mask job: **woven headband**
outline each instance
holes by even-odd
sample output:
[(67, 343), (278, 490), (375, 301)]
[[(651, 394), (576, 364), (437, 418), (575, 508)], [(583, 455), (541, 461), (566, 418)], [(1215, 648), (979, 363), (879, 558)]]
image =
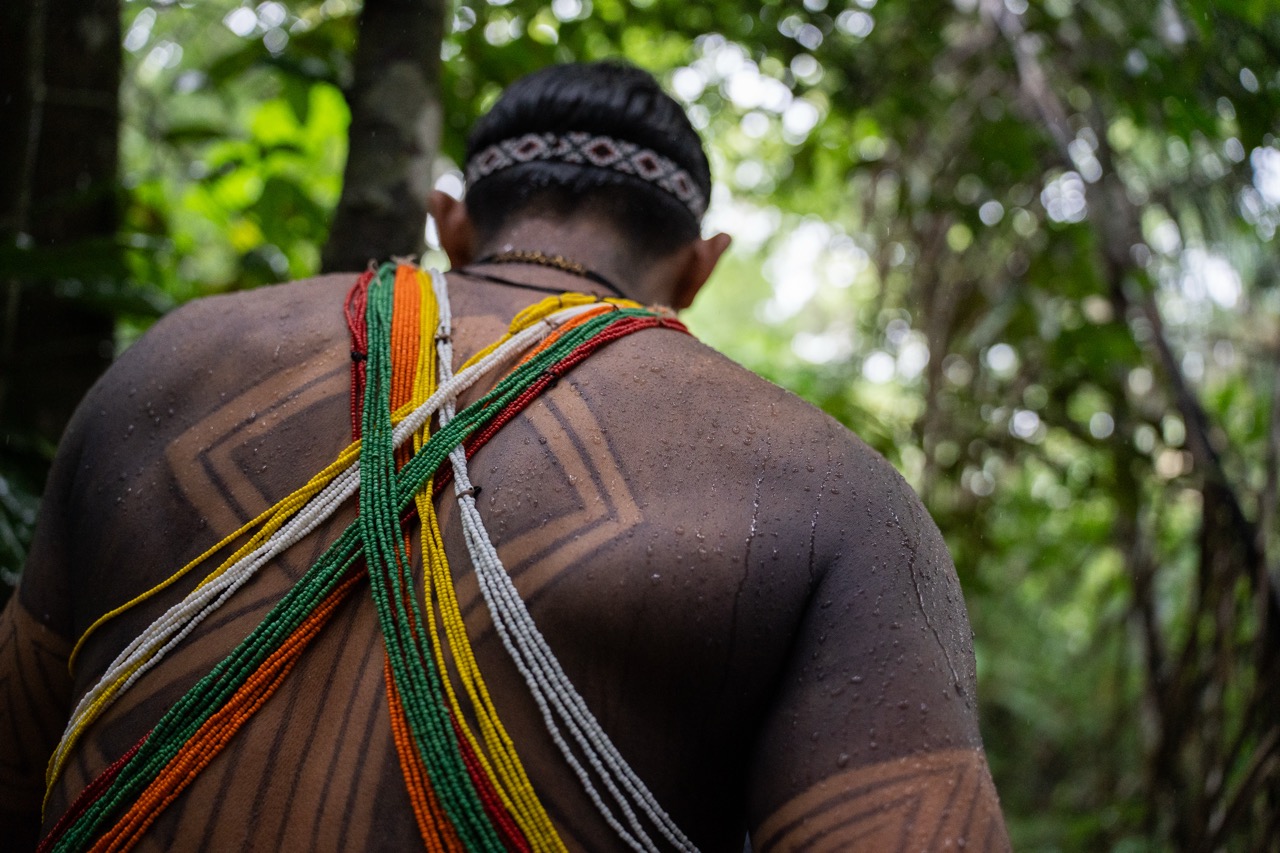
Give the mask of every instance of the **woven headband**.
[(626, 141), (584, 132), (569, 132), (564, 134), (544, 133), (531, 133), (498, 142), (476, 153), (467, 164), (466, 178), (469, 185), (506, 168), (535, 161), (553, 161), (611, 170), (632, 176), (652, 184), (672, 195), (690, 210), (696, 220), (700, 220), (707, 207), (707, 199), (688, 172), (669, 159), (654, 151)]

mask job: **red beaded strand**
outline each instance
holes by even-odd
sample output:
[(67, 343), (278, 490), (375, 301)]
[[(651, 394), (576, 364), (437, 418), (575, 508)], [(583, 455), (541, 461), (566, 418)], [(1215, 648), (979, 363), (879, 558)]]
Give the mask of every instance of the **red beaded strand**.
[(350, 338), (351, 374), (351, 401), (350, 405), (353, 440), (359, 438), (361, 429), (360, 408), (364, 393), (368, 347), (368, 338), (364, 320), (369, 286), (375, 276), (375, 270), (371, 269), (361, 275), (349, 292), (344, 303), (344, 315)]

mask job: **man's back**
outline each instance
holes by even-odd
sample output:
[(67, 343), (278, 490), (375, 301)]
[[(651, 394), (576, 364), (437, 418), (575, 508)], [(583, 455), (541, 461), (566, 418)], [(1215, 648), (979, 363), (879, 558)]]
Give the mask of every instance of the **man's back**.
[[(944, 546), (917, 500), (887, 464), (830, 419), (675, 331), (650, 329), (608, 345), (546, 392), (475, 455), (470, 467), (481, 515), (522, 597), (568, 675), (616, 746), (683, 830), (703, 849), (739, 850), (744, 828), (758, 829), (757, 847), (842, 846), (859, 837), (877, 849), (940, 848), (963, 840), (980, 850), (1003, 837), (976, 730), (972, 656), (960, 593)], [(335, 276), (194, 304), (168, 318), (125, 356), (82, 406), (62, 451), (22, 602), (63, 636), (76, 637), (104, 612), (142, 592), (307, 480), (349, 443), (351, 357), (340, 306), (355, 276)], [(366, 585), (334, 618), (276, 695), (145, 836), (156, 845), (214, 849), (405, 849), (419, 842), (388, 725), (381, 633)], [(51, 797), (46, 827), (91, 778), (135, 743), (175, 699), (239, 641), (355, 515), (350, 505), (246, 586), (90, 729)], [(535, 704), (499, 641), (472, 574), (451, 490), (436, 501), (468, 634), (500, 715), (553, 821), (571, 848), (610, 849), (618, 844), (546, 733)], [(450, 274), (455, 320), (455, 364), (498, 336), (531, 294)], [(198, 581), (194, 576), (102, 627), (77, 659), (74, 694), (84, 693), (123, 646)]]

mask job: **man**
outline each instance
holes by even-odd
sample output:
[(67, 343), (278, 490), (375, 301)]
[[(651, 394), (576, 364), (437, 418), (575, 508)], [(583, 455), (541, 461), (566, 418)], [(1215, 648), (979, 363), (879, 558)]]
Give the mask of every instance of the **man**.
[[(978, 735), (971, 638), (953, 568), (937, 531), (913, 493), (886, 462), (827, 416), (728, 361), (668, 324), (615, 339), (561, 377), (474, 453), (461, 497), (446, 488), (434, 500), (465, 626), (482, 677), (545, 814), (568, 849), (666, 848), (671, 837), (707, 850), (741, 850), (746, 832), (755, 850), (1003, 850), (1008, 844)], [(4, 710), (1, 805), (10, 837), (34, 839), (45, 764), (74, 705), (136, 636), (198, 583), (194, 572), (91, 631), (66, 677), (69, 649), (105, 612), (130, 601), (302, 484), (351, 440), (353, 349), (342, 311), (354, 273), (195, 302), (173, 313), (125, 354), (87, 397), (63, 439), (22, 586), (4, 615), (1, 664)], [(433, 197), (441, 241), (450, 258), (453, 368), (500, 336), (515, 315), (550, 292), (572, 291), (687, 307), (730, 241), (698, 234), (711, 180), (700, 142), (680, 109), (645, 73), (616, 64), (548, 68), (511, 86), (469, 140), (467, 200)], [(427, 837), (405, 780), (377, 609), (365, 585), (343, 603), (274, 694), (140, 836), (146, 849), (412, 849)], [(330, 520), (275, 559), (84, 729), (52, 783), (41, 835), (49, 833), (91, 782), (138, 743), (185, 692), (242, 641), (358, 514), (350, 500)], [(467, 557), (476, 540), (459, 507), (471, 500), (534, 622), (602, 732), (682, 835), (645, 832), (610, 796), (580, 745), (560, 749), (524, 671), (509, 658)], [(457, 650), (450, 646), (449, 679), (460, 682)], [(421, 554), (414, 552), (415, 586), (421, 595)], [(462, 395), (459, 408), (480, 397), (482, 386)], [(451, 718), (476, 727), (475, 710)]]

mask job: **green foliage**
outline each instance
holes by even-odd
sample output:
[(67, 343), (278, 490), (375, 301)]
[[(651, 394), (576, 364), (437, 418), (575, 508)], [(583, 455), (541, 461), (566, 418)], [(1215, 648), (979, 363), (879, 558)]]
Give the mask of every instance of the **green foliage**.
[(32, 535), (39, 501), (37, 495), (11, 475), (0, 475), (0, 601), (5, 600), (18, 581), (20, 568)]
[[(126, 10), (129, 85), (124, 89), (123, 166), (129, 192), (125, 223), (136, 250), (129, 253), (130, 271), (137, 279), (157, 283), (175, 301), (315, 274), (331, 211), (340, 192), (349, 114), (339, 87), (349, 81), (357, 9), (339, 3), (247, 6), (226, 0), (184, 10), (165, 4), (130, 4)], [(128, 326), (126, 338), (141, 329)]]

